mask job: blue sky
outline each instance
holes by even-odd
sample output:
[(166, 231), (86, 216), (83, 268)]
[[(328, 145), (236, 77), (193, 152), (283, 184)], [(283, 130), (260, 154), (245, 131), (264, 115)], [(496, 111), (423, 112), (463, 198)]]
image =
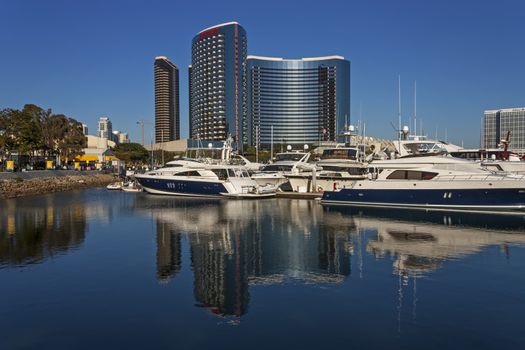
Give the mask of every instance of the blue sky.
[(194, 35), (208, 26), (237, 20), (248, 32), (248, 54), (289, 58), (334, 55), (341, 55), (351, 61), (351, 117), (353, 124), (360, 118), (366, 123), (366, 133), (375, 137), (395, 138), (391, 123), (397, 124), (398, 74), (401, 78), (402, 112), (403, 124), (408, 124), (414, 113), (414, 81), (417, 80), (417, 115), (427, 134), (468, 146), (479, 146), (480, 121), (484, 110), (525, 106), (525, 0), (480, 1), (443, 0), (279, 1), (132, 1), (0, 0), (0, 107), (20, 108), (26, 103), (33, 103), (73, 117), (87, 124), (92, 135), (96, 132), (96, 122), (100, 116), (109, 116), (115, 129), (129, 132), (133, 141), (140, 142), (140, 129), (135, 121), (146, 120), (146, 140), (152, 132), (154, 119), (153, 62), (156, 55), (166, 55), (180, 67), (181, 91), (181, 129), (183, 138), (188, 134), (188, 84), (187, 67), (191, 60), (190, 44)]

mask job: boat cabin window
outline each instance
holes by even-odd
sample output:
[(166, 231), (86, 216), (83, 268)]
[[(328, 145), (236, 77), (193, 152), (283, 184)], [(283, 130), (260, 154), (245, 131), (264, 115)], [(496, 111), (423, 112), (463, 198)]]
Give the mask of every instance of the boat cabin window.
[(199, 172), (194, 170), (190, 171), (187, 171), (179, 172), (173, 175), (176, 176), (193, 176), (193, 177), (197, 176), (201, 176)]
[(302, 159), (305, 155), (304, 153), (280, 153), (275, 156), (275, 161), (298, 161)]
[(212, 172), (216, 174), (219, 180), (227, 180), (228, 177), (228, 173), (227, 169), (212, 169)]
[(164, 165), (163, 168), (167, 168), (182, 167), (182, 164), (172, 164), (168, 163)]
[(292, 167), (291, 165), (286, 165), (273, 164), (263, 167), (261, 171), (265, 172), (269, 172), (286, 171), (291, 171)]
[(430, 142), (416, 142), (414, 143), (408, 143), (403, 145), (403, 146), (407, 152), (408, 153), (413, 155), (417, 154), (432, 153), (437, 153), (446, 151), (446, 149), (439, 144), (438, 143)]
[(357, 156), (357, 149), (325, 149), (322, 154), (321, 159), (325, 160), (326, 159), (343, 159), (356, 160)]
[(330, 166), (322, 165), (322, 169), (324, 170), (331, 171), (342, 171), (347, 172), (351, 175), (363, 175), (368, 173), (368, 168), (364, 167), (348, 167), (334, 166)]
[(401, 179), (402, 180), (429, 180), (437, 176), (437, 173), (421, 171), (409, 170), (395, 170), (389, 175), (387, 177), (388, 180), (396, 179), (397, 180)]

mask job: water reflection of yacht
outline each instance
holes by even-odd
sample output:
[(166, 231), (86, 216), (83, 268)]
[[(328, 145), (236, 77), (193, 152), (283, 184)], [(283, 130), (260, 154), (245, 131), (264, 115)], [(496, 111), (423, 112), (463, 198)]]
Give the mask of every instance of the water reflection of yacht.
[(494, 220), (480, 220), (481, 214), (456, 213), (446, 214), (433, 213), (409, 212), (400, 220), (400, 213), (395, 211), (382, 209), (349, 210), (349, 208), (333, 208), (329, 211), (346, 215), (352, 215), (356, 226), (357, 230), (369, 230), (377, 232), (374, 238), (369, 239), (366, 250), (377, 257), (395, 256), (394, 268), (397, 273), (405, 273), (416, 275), (438, 269), (444, 261), (459, 258), (478, 253), (487, 247), (497, 245), (507, 248), (514, 245), (525, 246), (525, 221), (524, 217), (508, 216), (494, 216)]

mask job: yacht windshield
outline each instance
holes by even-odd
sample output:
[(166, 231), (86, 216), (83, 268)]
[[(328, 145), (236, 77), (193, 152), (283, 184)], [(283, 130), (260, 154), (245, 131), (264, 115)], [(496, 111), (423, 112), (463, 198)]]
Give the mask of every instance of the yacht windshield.
[(321, 157), (322, 160), (329, 159), (343, 159), (356, 160), (357, 153), (357, 149), (325, 149)]
[(440, 144), (433, 142), (419, 142), (415, 143), (410, 143), (403, 145), (407, 151), (408, 153), (413, 154), (432, 153), (437, 152), (442, 152), (447, 150), (440, 146)]
[(275, 156), (275, 161), (297, 161), (301, 160), (304, 156), (306, 154), (302, 153), (280, 153)]
[(265, 166), (260, 170), (263, 172), (271, 172), (286, 171), (290, 171), (292, 170), (292, 166), (290, 165), (286, 165), (273, 164)]

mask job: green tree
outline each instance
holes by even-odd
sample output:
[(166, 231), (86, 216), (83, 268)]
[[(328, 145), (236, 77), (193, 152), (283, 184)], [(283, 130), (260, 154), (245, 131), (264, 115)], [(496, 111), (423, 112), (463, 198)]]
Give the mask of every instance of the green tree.
[(35, 152), (42, 149), (42, 135), (41, 120), (46, 112), (41, 108), (33, 104), (26, 104), (22, 110), (22, 111), (14, 111), (14, 122), (16, 135), (18, 142), (18, 148), (21, 154), (26, 154), (33, 156)]
[(83, 150), (81, 150), (87, 146), (87, 139), (83, 132), (82, 128), (82, 124), (74, 119), (68, 117), (67, 122), (67, 128), (65, 132), (64, 137), (58, 143), (58, 147), (60, 154), (65, 156), (69, 159), (79, 155), (83, 154)]
[(67, 132), (68, 126), (68, 121), (67, 117), (61, 114), (58, 115), (50, 113), (48, 115), (44, 116), (41, 120), (42, 138), (42, 142), (45, 154), (49, 156), (53, 156), (59, 153), (59, 149), (58, 147), (61, 140), (63, 140)]
[(114, 149), (115, 156), (119, 159), (132, 164), (137, 165), (141, 163), (145, 163), (148, 159), (148, 151), (141, 145), (137, 143), (126, 143), (117, 145)]
[(38, 152), (42, 155), (52, 155), (61, 154), (67, 157), (73, 157), (82, 153), (82, 149), (86, 147), (88, 141), (82, 131), (82, 124), (74, 119), (61, 114), (53, 114), (51, 109), (45, 110), (38, 106), (33, 104), (26, 104), (22, 110), (11, 109), (7, 108), (0, 111), (0, 156), (7, 156), (14, 151), (31, 156), (33, 156)]

